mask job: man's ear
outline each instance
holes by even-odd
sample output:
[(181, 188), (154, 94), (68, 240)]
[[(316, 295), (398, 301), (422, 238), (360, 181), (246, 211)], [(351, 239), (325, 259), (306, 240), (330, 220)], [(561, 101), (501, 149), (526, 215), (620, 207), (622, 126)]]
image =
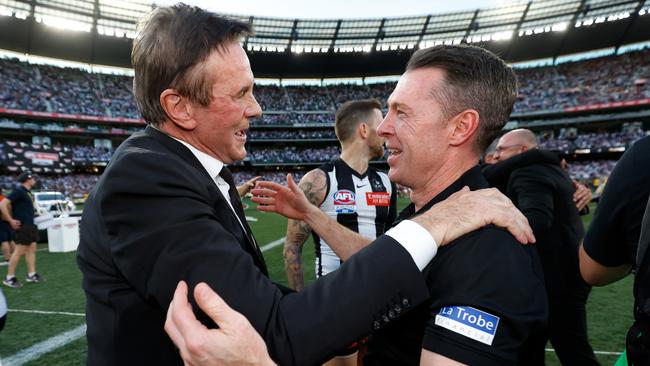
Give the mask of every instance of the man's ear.
[(358, 129), (359, 133), (364, 139), (368, 137), (370, 130), (368, 124), (362, 122), (362, 123), (359, 124)]
[(451, 131), (449, 140), (449, 144), (453, 146), (459, 146), (466, 143), (474, 137), (478, 129), (479, 121), (480, 117), (477, 111), (472, 109), (468, 109), (461, 112), (451, 119), (449, 123)]
[(192, 130), (197, 127), (197, 123), (192, 114), (193, 111), (192, 104), (187, 98), (180, 95), (176, 89), (165, 89), (160, 96), (160, 103), (168, 118), (174, 125), (184, 130)]

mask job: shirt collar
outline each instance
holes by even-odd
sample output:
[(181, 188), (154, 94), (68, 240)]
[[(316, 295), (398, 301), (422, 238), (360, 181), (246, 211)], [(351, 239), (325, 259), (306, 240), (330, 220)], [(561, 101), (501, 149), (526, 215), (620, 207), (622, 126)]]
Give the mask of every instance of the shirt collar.
[(211, 178), (215, 179), (223, 168), (224, 167), (224, 163), (200, 150), (185, 141), (181, 140), (162, 131), (152, 126), (152, 127), (179, 142), (189, 149), (192, 153), (197, 159), (208, 173)]
[(405, 209), (400, 212), (394, 224), (411, 217), (429, 210), (434, 205), (446, 199), (454, 193), (460, 190), (465, 186), (467, 186), (472, 190), (487, 188), (489, 187), (488, 183), (483, 176), (481, 170), (480, 166), (477, 165), (468, 170), (460, 177), (439, 194), (434, 197), (426, 204), (416, 212), (414, 203), (409, 204)]

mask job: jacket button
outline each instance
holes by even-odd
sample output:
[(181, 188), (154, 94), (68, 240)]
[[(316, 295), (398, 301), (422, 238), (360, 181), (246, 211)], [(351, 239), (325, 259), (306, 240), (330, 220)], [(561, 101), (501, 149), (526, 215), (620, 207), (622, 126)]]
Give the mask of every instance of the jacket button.
[(382, 319), (384, 323), (388, 323), (390, 321), (387, 315), (382, 315)]
[(400, 314), (402, 310), (402, 307), (398, 304), (394, 306), (394, 310), (396, 314)]
[(375, 330), (379, 330), (381, 327), (381, 325), (379, 321), (375, 320), (373, 323), (373, 329)]
[(395, 319), (396, 315), (394, 311), (393, 310), (389, 310), (388, 312), (388, 316), (391, 320)]
[(410, 305), (410, 303), (408, 299), (404, 298), (402, 300), (402, 305), (406, 308), (408, 308)]

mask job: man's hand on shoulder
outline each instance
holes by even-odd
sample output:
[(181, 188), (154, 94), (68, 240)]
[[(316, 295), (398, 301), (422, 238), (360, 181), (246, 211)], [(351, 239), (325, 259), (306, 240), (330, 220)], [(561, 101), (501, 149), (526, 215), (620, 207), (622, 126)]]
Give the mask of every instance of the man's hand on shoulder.
[(535, 238), (526, 218), (507, 197), (494, 188), (471, 191), (466, 187), (435, 205), (428, 211), (411, 219), (429, 231), (439, 246), (443, 246), (464, 235), (490, 224), (502, 227), (510, 231), (515, 238), (522, 243), (535, 243)]

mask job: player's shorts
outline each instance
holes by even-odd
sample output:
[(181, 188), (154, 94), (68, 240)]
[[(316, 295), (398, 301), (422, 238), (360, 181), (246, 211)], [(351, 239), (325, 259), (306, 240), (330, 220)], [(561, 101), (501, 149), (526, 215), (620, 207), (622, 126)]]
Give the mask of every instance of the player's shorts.
[(7, 224), (3, 222), (4, 223), (0, 223), (0, 243), (9, 242), (14, 240), (15, 238), (15, 234), (12, 228)]
[(38, 233), (37, 226), (32, 224), (23, 224), (15, 233), (15, 243), (18, 245), (29, 245), (36, 242), (38, 238)]

